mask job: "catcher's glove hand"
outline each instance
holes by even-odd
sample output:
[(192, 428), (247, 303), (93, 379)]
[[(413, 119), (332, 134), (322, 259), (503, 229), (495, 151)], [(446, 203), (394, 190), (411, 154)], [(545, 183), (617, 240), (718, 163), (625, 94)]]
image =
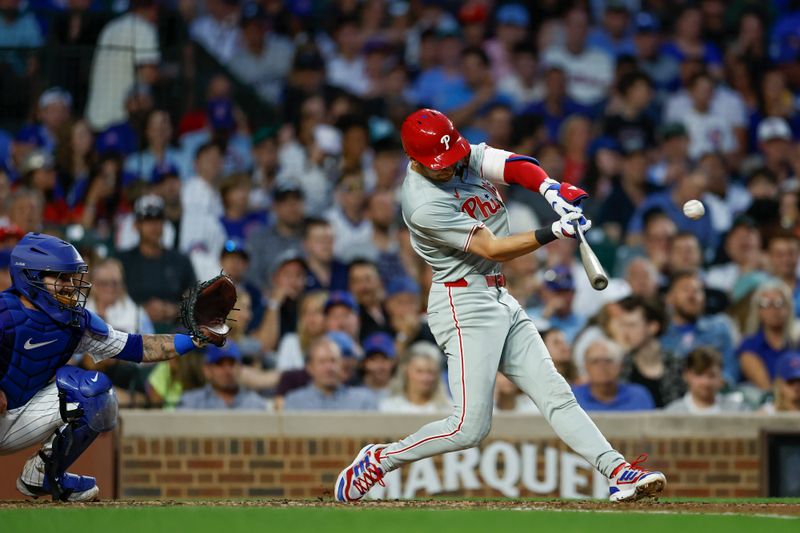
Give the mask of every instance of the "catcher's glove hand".
[(235, 306), (237, 298), (235, 285), (228, 276), (221, 274), (212, 279), (199, 283), (189, 291), (180, 304), (180, 316), (183, 323), (193, 340), (200, 344), (209, 343), (219, 346), (223, 346), (230, 328), (226, 323), (227, 316)]

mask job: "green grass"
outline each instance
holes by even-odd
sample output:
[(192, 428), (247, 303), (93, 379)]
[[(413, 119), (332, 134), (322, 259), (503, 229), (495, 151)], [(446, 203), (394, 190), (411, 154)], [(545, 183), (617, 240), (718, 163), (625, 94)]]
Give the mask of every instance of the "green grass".
[(800, 528), (800, 520), (757, 516), (709, 515), (687, 515), (647, 513), (616, 513), (492, 510), (382, 509), (374, 508), (258, 508), (212, 507), (70, 508), (65, 506), (0, 510), (0, 530), (4, 533), (92, 532), (115, 533), (198, 533), (277, 532), (298, 533), (308, 531), (316, 533), (341, 532), (401, 533), (432, 532), (477, 532), (510, 533), (531, 531), (545, 533), (554, 531), (558, 533), (619, 531), (646, 531), (650, 533), (688, 533), (696, 531), (704, 533), (721, 533), (770, 531), (768, 533), (797, 532)]

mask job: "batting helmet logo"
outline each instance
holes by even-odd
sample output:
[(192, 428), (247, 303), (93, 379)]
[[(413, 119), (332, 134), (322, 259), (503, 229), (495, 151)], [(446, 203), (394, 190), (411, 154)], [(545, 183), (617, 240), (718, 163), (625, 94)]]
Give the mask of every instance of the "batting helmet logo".
[(401, 138), (404, 149), (410, 158), (417, 161), (431, 170), (440, 170), (453, 165), (468, 155), (470, 151), (470, 146), (467, 140), (462, 137), (448, 117), (440, 112), (432, 109), (420, 109), (408, 116), (401, 127)]

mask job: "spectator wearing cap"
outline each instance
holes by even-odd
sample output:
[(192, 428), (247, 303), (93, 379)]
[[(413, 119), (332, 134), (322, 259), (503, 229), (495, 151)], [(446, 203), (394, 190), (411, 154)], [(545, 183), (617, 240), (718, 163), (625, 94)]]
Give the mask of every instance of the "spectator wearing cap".
[(154, 108), (154, 102), (151, 86), (141, 83), (135, 83), (125, 95), (124, 102), (127, 119), (121, 122), (114, 123), (96, 134), (96, 149), (100, 155), (112, 155), (124, 158), (140, 149), (143, 141), (147, 118), (149, 114)]
[(375, 264), (367, 260), (358, 259), (350, 263), (348, 270), (348, 288), (355, 298), (360, 310), (361, 340), (376, 332), (388, 332), (390, 329), (383, 303), (385, 295), (384, 287)]
[(374, 394), (368, 389), (359, 387), (349, 387), (344, 384), (342, 355), (338, 346), (333, 340), (323, 337), (312, 344), (309, 350), (306, 369), (311, 378), (311, 383), (304, 387), (293, 391), (287, 394), (284, 401), (284, 407), (285, 411), (316, 410), (327, 410), (352, 411), (377, 410), (377, 400)]
[(590, 31), (587, 38), (587, 45), (603, 50), (613, 58), (634, 54), (635, 47), (630, 34), (630, 14), (628, 3), (624, 0), (606, 0), (601, 22), (601, 26), (595, 28)]
[(736, 282), (742, 275), (761, 268), (764, 261), (761, 249), (761, 236), (754, 220), (744, 214), (734, 219), (733, 225), (723, 240), (723, 250), (727, 261), (712, 266), (708, 269), (705, 281), (708, 286), (730, 294)]
[(43, 92), (38, 99), (37, 122), (22, 129), (19, 133), (20, 137), (33, 139), (36, 147), (50, 154), (55, 155), (58, 140), (64, 136), (65, 129), (69, 127), (72, 104), (72, 96), (66, 91), (59, 87), (53, 87)]
[(137, 246), (117, 256), (126, 268), (128, 291), (135, 303), (144, 307), (153, 323), (157, 332), (162, 333), (172, 331), (174, 322), (178, 315), (178, 305), (184, 293), (196, 283), (195, 273), (188, 257), (177, 251), (165, 249), (162, 243), (164, 228), (164, 202), (160, 197), (153, 195), (145, 195), (137, 200), (134, 206), (136, 221), (135, 226), (140, 238)]
[[(165, 110), (155, 109), (148, 114), (144, 133), (146, 147), (139, 151), (127, 157), (124, 164), (125, 171), (141, 180), (150, 181), (156, 168), (170, 165), (180, 168), (181, 160), (180, 151), (170, 145), (173, 134), (173, 129), (169, 115)], [(189, 177), (188, 170), (184, 170), (185, 177)]]
[(800, 354), (797, 352), (791, 352), (782, 356), (776, 366), (776, 377), (774, 387), (774, 399), (772, 403), (764, 406), (764, 411), (768, 413), (783, 412), (800, 412)]
[(779, 183), (791, 178), (798, 178), (798, 169), (793, 152), (794, 148), (792, 144), (792, 131), (787, 121), (781, 117), (767, 117), (760, 121), (757, 128), (757, 135), (758, 147), (761, 163), (778, 177)]
[[(181, 183), (177, 167), (170, 165), (158, 165), (154, 169), (149, 181), (149, 193), (160, 198), (163, 202), (164, 222), (164, 227), (162, 235), (162, 245), (167, 249), (178, 249), (178, 237), (182, 215), (180, 199)], [(121, 251), (128, 250), (137, 246), (139, 242), (139, 234), (135, 226), (136, 220), (136, 213), (127, 213), (119, 216), (116, 223), (115, 244), (116, 249)]]
[(409, 347), (407, 354), (399, 365), (395, 380), (395, 394), (379, 401), (379, 410), (383, 412), (416, 414), (430, 414), (450, 410), (450, 404), (441, 379), (441, 364), (442, 356), (435, 343), (419, 342)]
[(306, 282), (306, 290), (317, 290), (321, 289), (333, 291), (339, 291), (348, 289), (348, 266), (334, 258), (333, 248), (334, 244), (334, 236), (333, 229), (327, 220), (316, 218), (307, 218), (304, 225), (302, 246), (309, 273)]
[(277, 184), (273, 191), (271, 214), (273, 218), (270, 225), (253, 231), (246, 241), (252, 260), (247, 277), (254, 285), (263, 288), (269, 284), (268, 275), (273, 271), (276, 257), (275, 252), (279, 250), (299, 250), (301, 246), (303, 230), (304, 195), (300, 187), (292, 183), (286, 184)]
[(251, 190), (251, 184), (250, 177), (245, 174), (234, 174), (225, 179), (220, 186), (220, 191), (224, 208), (224, 213), (220, 220), (224, 228), (227, 237), (244, 241), (254, 232), (267, 225), (268, 221), (266, 211), (252, 211), (249, 206), (249, 198)]
[(575, 295), (575, 284), (569, 266), (558, 265), (544, 272), (541, 293), (542, 304), (526, 311), (539, 330), (556, 328), (564, 332), (569, 342), (572, 342), (585, 323), (585, 319), (573, 312), (573, 303)]
[(158, 17), (158, 6), (156, 0), (133, 0), (129, 12), (109, 22), (100, 33), (91, 67), (89, 93), (86, 110), (86, 116), (95, 131), (103, 130), (114, 124), (126, 120), (125, 98), (136, 81), (150, 85), (158, 79), (158, 65), (161, 59), (156, 24)]
[(704, 346), (716, 349), (722, 355), (724, 379), (730, 384), (738, 384), (740, 371), (734, 348), (734, 336), (730, 320), (721, 314), (704, 315), (706, 299), (703, 283), (699, 274), (694, 271), (685, 270), (673, 273), (664, 299), (668, 308), (668, 324), (660, 339), (663, 349), (672, 357), (682, 361), (693, 349)]
[(487, 29), (486, 27), (489, 16), (487, 6), (479, 0), (474, 0), (463, 3), (458, 11), (457, 18), (461, 26), (465, 45), (470, 46), (482, 46), (484, 42)]
[(360, 320), (359, 316), (360, 310), (355, 298), (349, 292), (341, 291), (333, 291), (329, 295), (324, 307), (325, 321), (325, 328), (327, 332), (331, 332), (336, 331), (345, 333), (352, 339), (356, 341), (360, 340)]
[(267, 402), (253, 391), (243, 388), (240, 383), (242, 370), (241, 353), (235, 342), (229, 341), (221, 348), (212, 345), (206, 346), (204, 373), (207, 383), (203, 388), (184, 392), (177, 409), (232, 410), (257, 410), (262, 411), (267, 409)]
[(768, 272), (786, 284), (792, 290), (795, 316), (800, 318), (800, 280), (797, 275), (800, 258), (800, 239), (794, 234), (786, 231), (773, 234), (769, 239), (766, 246), (767, 268)]
[(388, 398), (390, 394), (390, 384), (397, 366), (397, 353), (393, 339), (389, 334), (382, 332), (377, 332), (366, 337), (363, 342), (364, 357), (361, 364), (362, 368), (361, 384), (373, 393), (378, 401)]
[(206, 52), (225, 65), (229, 65), (231, 61), (237, 52), (237, 46), (241, 33), (238, 25), (240, 14), (240, 0), (208, 0), (207, 5), (207, 14), (197, 18), (190, 24), (190, 34), (192, 39), (203, 47)]
[(269, 277), (270, 282), (265, 305), (265, 313), (256, 334), (265, 352), (270, 352), (274, 351), (280, 339), (289, 332), (296, 331), (298, 316), (298, 303), (305, 290), (305, 282), (308, 275), (308, 269), (306, 261), (298, 251), (291, 249), (279, 253)]
[(605, 100), (613, 79), (613, 59), (606, 51), (588, 46), (587, 40), (589, 25), (588, 13), (580, 7), (574, 7), (567, 12), (564, 18), (565, 36), (564, 45), (552, 45), (543, 53), (543, 63), (548, 66), (560, 66), (566, 74), (566, 82), (567, 94), (579, 104), (591, 108), (600, 104)]
[(250, 321), (250, 325), (245, 331), (249, 332), (261, 323), (264, 310), (264, 304), (260, 289), (249, 282), (245, 277), (250, 261), (250, 256), (245, 246), (244, 242), (238, 239), (227, 239), (220, 254), (220, 265), (223, 272), (230, 277), (240, 290), (247, 292), (250, 298), (251, 312), (252, 316)]
[(797, 343), (794, 333), (794, 311), (791, 291), (783, 282), (773, 280), (762, 284), (756, 289), (750, 301), (750, 307), (746, 324), (745, 336), (737, 350), (743, 380), (765, 392), (770, 392), (775, 378), (777, 361), (785, 354), (791, 351)]
[(657, 17), (652, 12), (640, 11), (634, 15), (633, 55), (637, 61), (637, 66), (649, 76), (653, 82), (658, 93), (659, 101), (663, 101), (669, 91), (675, 88), (678, 80), (678, 62), (675, 58), (659, 53), (662, 45), (661, 25)]
[(573, 387), (573, 391), (576, 400), (581, 407), (588, 412), (605, 411), (614, 412), (651, 410), (655, 408), (654, 400), (647, 389), (641, 385), (629, 383), (625, 383), (620, 380), (622, 353), (621, 349), (609, 340), (601, 337), (591, 342), (586, 349), (585, 358), (585, 364), (587, 379), (587, 383)]
[(28, 153), (23, 160), (19, 168), (21, 180), (20, 184), (24, 187), (37, 192), (41, 194), (44, 201), (43, 220), (44, 224), (64, 224), (68, 221), (69, 209), (64, 199), (60, 188), (53, 158), (48, 152), (37, 149)]
[(276, 370), (283, 371), (303, 368), (305, 361), (305, 355), (313, 342), (325, 334), (325, 319), (324, 308), (328, 295), (323, 291), (317, 291), (304, 294), (299, 302), (298, 309), (297, 329), (286, 333), (281, 338), (276, 351)]
[(268, 211), (272, 203), (272, 191), (274, 187), (278, 170), (278, 135), (280, 128), (280, 124), (270, 124), (259, 129), (252, 135), (252, 151), (253, 169), (251, 175), (251, 179), (253, 186), (250, 192), (249, 203), (252, 209)]
[(665, 412), (698, 415), (704, 415), (745, 411), (749, 410), (743, 401), (743, 395), (739, 393), (721, 394), (724, 384), (722, 376), (722, 360), (719, 352), (711, 348), (700, 347), (690, 352), (684, 362), (683, 378), (688, 390), (683, 397), (675, 400), (665, 407)]
[(498, 92), (510, 98), (514, 109), (520, 111), (537, 101), (541, 100), (544, 91), (539, 70), (539, 59), (536, 50), (531, 44), (523, 42), (514, 46), (510, 61), (512, 68), (509, 73), (498, 79)]
[(236, 51), (230, 61), (231, 72), (241, 81), (253, 87), (263, 100), (273, 105), (280, 105), (283, 86), (291, 69), (294, 53), (294, 45), (290, 40), (272, 31), (271, 24), (264, 10), (258, 2), (248, 2), (243, 5), (240, 18), (241, 38), (237, 44)]
[(366, 217), (365, 205), (367, 196), (365, 190), (364, 175), (358, 171), (343, 172), (335, 187), (335, 203), (326, 213), (325, 217), (332, 227), (334, 236), (334, 256), (340, 261), (346, 263), (363, 256), (364, 250), (371, 246), (372, 238), (372, 227), (370, 222)]
[(283, 94), (283, 106), (286, 120), (292, 123), (297, 123), (302, 117), (302, 111), (303, 103), (309, 98), (315, 95), (321, 95), (325, 97), (331, 96), (340, 90), (327, 84), (325, 69), (325, 62), (318, 50), (312, 47), (297, 49), (293, 64)]
[(628, 241), (635, 243), (641, 240), (643, 225), (644, 214), (656, 209), (664, 212), (674, 223), (678, 230), (694, 234), (699, 240), (704, 252), (710, 260), (712, 254), (716, 249), (719, 238), (719, 234), (715, 231), (710, 216), (705, 216), (697, 220), (693, 220), (683, 215), (682, 208), (683, 204), (689, 200), (701, 198), (708, 188), (708, 176), (701, 168), (695, 168), (681, 178), (667, 190), (651, 194), (640, 204), (632, 216), (628, 226)]
[(495, 37), (485, 42), (484, 47), (491, 64), (491, 75), (498, 81), (512, 73), (512, 56), (516, 46), (522, 43), (526, 38), (530, 21), (530, 16), (528, 10), (524, 5), (517, 3), (509, 3), (499, 7), (495, 14)]
[[(206, 103), (205, 124), (203, 128), (185, 133), (179, 139), (182, 152), (182, 161), (181, 168), (192, 169), (192, 160), (195, 164), (194, 171), (198, 173), (201, 171), (196, 167), (196, 155), (200, 147), (212, 142), (218, 144), (222, 152), (223, 161), (222, 168), (226, 175), (234, 173), (247, 171), (252, 167), (251, 152), (251, 139), (239, 127), (237, 123), (237, 110), (234, 102), (228, 94), (211, 99)], [(240, 111), (238, 117), (243, 117)]]
[(447, 25), (437, 29), (434, 37), (436, 42), (435, 53), (436, 63), (421, 71), (414, 83), (411, 90), (413, 102), (420, 106), (426, 105), (450, 114), (449, 111), (458, 107), (469, 100), (471, 92), (466, 85), (462, 68), (461, 54), (463, 47), (461, 35), (457, 25)]
[(763, 71), (760, 78), (759, 97), (759, 107), (757, 111), (751, 114), (749, 129), (749, 145), (751, 149), (757, 145), (757, 126), (766, 118), (771, 117), (784, 118), (792, 131), (792, 138), (797, 139), (800, 134), (800, 111), (796, 107), (789, 84), (787, 72), (780, 68), (774, 66)]
[(413, 278), (403, 275), (391, 278), (387, 283), (386, 296), (384, 303), (388, 324), (394, 337), (399, 353), (403, 353), (412, 344), (422, 341), (437, 343), (428, 325), (421, 312), (422, 306), (420, 287)]

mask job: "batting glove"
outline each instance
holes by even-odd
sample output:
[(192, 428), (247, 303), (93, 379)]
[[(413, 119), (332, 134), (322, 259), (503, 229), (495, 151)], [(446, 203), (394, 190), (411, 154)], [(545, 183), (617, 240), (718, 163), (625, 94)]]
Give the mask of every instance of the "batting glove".
[(554, 235), (559, 239), (576, 238), (573, 222), (578, 221), (579, 226), (584, 233), (592, 227), (591, 221), (583, 217), (580, 212), (572, 212), (564, 215), (557, 221), (552, 223), (551, 229)]
[(589, 196), (584, 190), (567, 183), (560, 183), (550, 178), (546, 178), (542, 183), (539, 190), (540, 194), (544, 196), (553, 210), (560, 216), (573, 212), (583, 213), (580, 203)]

